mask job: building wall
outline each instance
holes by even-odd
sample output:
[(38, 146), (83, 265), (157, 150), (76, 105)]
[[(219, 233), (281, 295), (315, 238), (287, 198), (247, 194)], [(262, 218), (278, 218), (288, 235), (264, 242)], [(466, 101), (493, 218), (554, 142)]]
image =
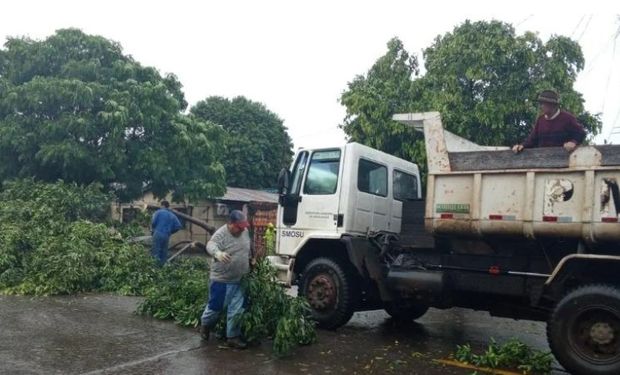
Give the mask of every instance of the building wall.
[[(250, 230), (252, 234), (254, 247), (257, 254), (264, 254), (264, 243), (262, 239), (266, 226), (270, 223), (275, 224), (277, 208), (277, 204), (268, 202), (247, 202), (212, 200), (207, 200), (194, 203), (171, 203), (170, 207), (185, 213), (191, 216), (204, 221), (217, 228), (227, 223), (228, 211), (236, 209), (241, 210), (247, 215), (251, 225)], [(147, 193), (141, 199), (128, 203), (117, 203), (112, 206), (112, 218), (123, 222), (123, 216), (126, 220), (131, 219), (133, 210), (144, 211), (148, 205), (159, 206), (160, 200), (154, 198), (151, 193)], [(172, 235), (170, 242), (171, 246), (181, 241), (197, 241), (203, 243), (208, 242), (209, 236), (206, 230), (197, 225), (187, 222), (183, 229)], [(145, 234), (150, 234), (150, 228), (145, 228)]]

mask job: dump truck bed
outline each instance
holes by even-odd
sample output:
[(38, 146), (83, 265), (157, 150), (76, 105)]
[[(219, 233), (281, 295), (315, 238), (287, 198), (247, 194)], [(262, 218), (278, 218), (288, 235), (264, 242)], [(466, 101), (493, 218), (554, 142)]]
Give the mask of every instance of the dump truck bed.
[(425, 215), (426, 230), (435, 235), (452, 235), (470, 237), (500, 236), (521, 237), (531, 239), (557, 237), (582, 239), (586, 243), (603, 243), (620, 241), (620, 200), (618, 189), (620, 178), (620, 146), (582, 146), (570, 154), (561, 148), (527, 149), (516, 155), (506, 148), (479, 146), (444, 130), (438, 113), (396, 115), (395, 119), (424, 131), (429, 169)]

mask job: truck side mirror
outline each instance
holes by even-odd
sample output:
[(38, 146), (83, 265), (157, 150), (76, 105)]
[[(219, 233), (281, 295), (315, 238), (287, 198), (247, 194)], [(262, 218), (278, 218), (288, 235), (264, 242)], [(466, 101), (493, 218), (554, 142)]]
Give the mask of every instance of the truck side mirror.
[(278, 176), (278, 193), (279, 195), (286, 194), (288, 193), (289, 187), (290, 176), (290, 172), (287, 168), (283, 168), (280, 172)]

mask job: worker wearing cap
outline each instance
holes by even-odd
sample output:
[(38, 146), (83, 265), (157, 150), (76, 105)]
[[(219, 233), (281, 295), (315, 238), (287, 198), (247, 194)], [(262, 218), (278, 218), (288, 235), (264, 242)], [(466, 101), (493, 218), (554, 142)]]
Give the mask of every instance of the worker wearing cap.
[(583, 127), (571, 113), (560, 109), (560, 98), (558, 93), (552, 90), (546, 90), (539, 93), (538, 100), (542, 113), (538, 118), (534, 127), (530, 134), (523, 144), (517, 144), (511, 149), (516, 153), (520, 152), (525, 148), (548, 147), (563, 147), (567, 152), (571, 152), (585, 139), (586, 133)]
[(217, 323), (222, 312), (226, 307), (227, 318), (226, 338), (229, 346), (243, 350), (247, 345), (241, 338), (241, 331), (238, 318), (243, 312), (244, 294), (240, 284), (242, 277), (248, 273), (250, 269), (251, 241), (247, 229), (249, 225), (243, 212), (236, 210), (230, 213), (228, 223), (218, 229), (207, 243), (206, 250), (214, 259), (210, 271), (210, 277), (209, 300), (202, 316), (200, 333), (203, 340), (208, 340), (210, 331)]

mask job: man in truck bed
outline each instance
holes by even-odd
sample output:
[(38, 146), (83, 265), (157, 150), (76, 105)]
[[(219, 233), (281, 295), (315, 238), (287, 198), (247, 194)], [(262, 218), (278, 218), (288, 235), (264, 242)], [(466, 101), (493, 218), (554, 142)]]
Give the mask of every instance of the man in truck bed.
[(513, 150), (516, 154), (525, 148), (548, 147), (563, 147), (568, 152), (573, 151), (585, 138), (586, 134), (583, 127), (572, 114), (566, 111), (562, 111), (559, 106), (560, 98), (557, 92), (550, 90), (545, 90), (540, 93), (538, 100), (540, 106), (543, 113), (537, 120), (535, 125), (532, 131), (524, 143), (513, 146)]

